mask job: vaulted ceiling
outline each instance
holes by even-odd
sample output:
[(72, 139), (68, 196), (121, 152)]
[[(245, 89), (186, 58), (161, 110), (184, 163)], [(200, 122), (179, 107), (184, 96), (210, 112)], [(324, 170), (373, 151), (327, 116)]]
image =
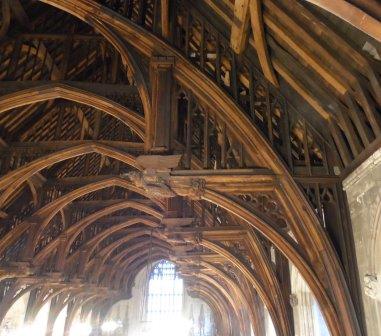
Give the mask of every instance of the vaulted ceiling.
[(332, 335), (361, 335), (361, 306), (358, 301), (358, 284), (352, 265), (354, 252), (340, 180), (380, 145), (381, 119), (380, 57), (381, 53), (378, 6), (366, 1), (341, 1), (369, 24), (357, 28), (341, 9), (324, 7), (324, 1), (268, 0), (203, 1), (133, 0), (2, 0), (0, 35), (0, 218), (0, 274), (2, 293), (0, 320), (22, 291), (31, 291), (34, 298), (28, 313), (31, 320), (46, 300), (53, 298), (56, 312), (70, 302), (69, 319), (79, 308), (88, 311), (96, 308), (100, 316), (116, 301), (130, 296), (136, 274), (149, 263), (168, 258), (177, 263), (191, 293), (207, 300), (216, 313), (221, 334), (233, 335), (234, 325), (245, 334), (253, 324), (259, 336), (264, 332), (260, 307), (267, 307), (279, 335), (292, 335), (289, 263), (295, 265), (305, 278), (318, 300)]

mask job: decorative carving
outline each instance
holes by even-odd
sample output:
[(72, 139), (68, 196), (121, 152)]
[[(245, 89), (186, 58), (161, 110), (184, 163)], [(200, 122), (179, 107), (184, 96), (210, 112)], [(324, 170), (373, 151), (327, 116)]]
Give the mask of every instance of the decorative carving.
[(289, 300), (291, 307), (295, 308), (298, 305), (299, 301), (298, 303), (298, 299), (297, 295), (292, 293), (291, 295), (290, 293)]
[(170, 188), (166, 183), (166, 180), (155, 171), (150, 171), (138, 172), (134, 171), (127, 174), (132, 183), (133, 183), (138, 187), (144, 189), (146, 192), (154, 197), (161, 198), (169, 198), (177, 196)]
[(206, 181), (203, 179), (192, 179), (191, 182), (191, 188), (188, 196), (192, 199), (195, 200), (200, 200), (204, 194), (205, 193)]
[(169, 186), (170, 170), (178, 166), (182, 155), (171, 155), (167, 156), (155, 155), (148, 156), (147, 154), (143, 156), (139, 156), (136, 161), (146, 170), (142, 172), (133, 171), (126, 174), (130, 181), (138, 187), (144, 189), (146, 192), (154, 197), (161, 198), (168, 198), (175, 197), (176, 195)]
[(247, 202), (258, 211), (267, 217), (271, 218), (281, 228), (285, 229), (287, 226), (286, 217), (283, 210), (276, 200), (274, 199), (272, 195), (261, 193), (255, 194), (249, 193), (251, 194), (241, 194), (237, 196), (243, 201)]
[(376, 299), (377, 297), (377, 291), (378, 283), (378, 279), (376, 274), (365, 274), (364, 279), (364, 290), (366, 295), (373, 299)]

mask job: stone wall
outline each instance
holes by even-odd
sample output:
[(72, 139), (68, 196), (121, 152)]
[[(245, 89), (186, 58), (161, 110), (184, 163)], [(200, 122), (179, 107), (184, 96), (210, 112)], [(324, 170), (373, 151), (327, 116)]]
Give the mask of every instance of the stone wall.
[(347, 194), (350, 214), (353, 230), (358, 265), (362, 291), (368, 336), (377, 336), (381, 335), (381, 148), (367, 160), (349, 176), (344, 180), (343, 187)]

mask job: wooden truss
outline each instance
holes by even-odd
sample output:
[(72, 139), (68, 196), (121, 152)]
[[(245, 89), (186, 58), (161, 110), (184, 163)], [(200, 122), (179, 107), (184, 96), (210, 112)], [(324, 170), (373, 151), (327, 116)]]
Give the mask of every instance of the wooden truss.
[[(65, 336), (78, 310), (83, 318), (91, 313), (93, 322), (100, 324), (108, 309), (116, 302), (130, 297), (136, 275), (150, 262), (168, 258), (177, 264), (190, 294), (202, 298), (213, 310), (219, 335), (249, 334), (252, 325), (256, 335), (265, 335), (263, 312), (266, 306), (279, 335), (293, 335), (289, 264), (293, 264), (306, 280), (320, 306), (332, 335), (362, 335), (361, 306), (359, 301), (352, 236), (340, 183), (342, 177), (362, 160), (380, 141), (380, 117), (381, 95), (378, 71), (371, 60), (359, 52), (301, 3), (287, 0), (186, 1), (130, 0), (73, 0), (7, 1), (3, 2), (0, 41), (0, 222), (0, 322), (14, 302), (26, 292), (30, 293), (26, 319), (31, 321), (46, 301), (52, 300), (48, 325), (49, 334), (60, 311), (68, 304)], [(310, 107), (294, 108), (284, 91), (285, 87), (294, 89)], [(332, 55), (338, 51), (353, 63), (347, 66)], [(205, 11), (206, 7), (213, 10), (214, 20)]]

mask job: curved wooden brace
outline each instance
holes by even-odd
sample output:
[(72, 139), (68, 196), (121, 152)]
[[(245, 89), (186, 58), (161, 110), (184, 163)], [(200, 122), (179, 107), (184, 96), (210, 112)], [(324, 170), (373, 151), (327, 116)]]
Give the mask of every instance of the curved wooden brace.
[[(151, 208), (138, 202), (130, 201), (126, 201), (124, 205), (124, 208), (133, 208), (137, 210), (145, 212), (151, 215), (155, 215), (156, 217), (157, 218), (161, 220), (163, 216), (162, 214)], [(37, 230), (37, 231), (32, 232), (34, 233), (33, 235), (34, 239), (32, 243), (33, 247), (37, 244), (43, 230), (43, 227), (39, 226)], [(65, 257), (68, 252), (69, 252), (70, 245), (66, 245), (67, 249), (64, 252)], [(74, 241), (76, 237), (71, 237), (70, 240), (71, 244)]]
[(241, 307), (239, 305), (235, 300), (231, 293), (230, 293), (214, 279), (210, 276), (202, 273), (200, 273), (195, 280), (197, 281), (196, 287), (203, 282), (205, 287), (209, 288), (210, 291), (215, 293), (219, 296), (224, 298), (226, 303), (228, 307), (232, 308), (232, 312), (235, 316), (240, 325), (241, 333), (245, 332), (244, 331), (244, 327), (245, 323), (242, 318), (240, 311)]
[[(99, 275), (99, 273), (109, 257), (116, 247), (120, 245), (121, 244), (125, 243), (134, 239), (145, 235), (151, 235), (156, 238), (159, 239), (163, 238), (163, 236), (159, 234), (154, 232), (153, 233), (151, 229), (142, 228), (144, 229), (141, 229), (135, 230), (130, 233), (130, 232), (125, 236), (121, 238), (109, 245), (105, 248), (98, 254), (100, 258), (98, 265), (97, 263), (97, 269), (96, 271)], [(89, 266), (91, 263), (90, 261)]]
[(143, 118), (135, 112), (124, 106), (111, 100), (88, 91), (72, 87), (70, 85), (59, 83), (52, 83), (50, 84), (44, 85), (7, 94), (0, 97), (0, 114), (11, 109), (40, 102), (59, 98), (79, 103), (93, 107), (120, 120), (134, 131), (143, 140), (145, 136), (144, 131), (145, 127), (145, 123)]
[[(132, 290), (135, 279), (137, 275), (143, 268), (147, 266), (147, 262), (146, 260), (142, 261), (138, 259), (137, 259), (131, 264), (130, 268), (134, 270), (133, 272), (128, 273), (124, 275), (124, 279), (120, 282), (127, 284), (125, 285), (126, 291), (128, 296), (131, 297)], [(169, 258), (168, 257), (168, 255), (160, 254), (153, 257), (149, 260), (153, 263), (157, 262), (161, 260)]]
[(28, 292), (38, 287), (38, 285), (31, 285), (22, 290), (17, 294), (16, 294), (23, 285), (21, 279), (19, 279), (19, 280), (12, 284), (12, 288), (7, 291), (5, 298), (4, 296), (2, 300), (0, 303), (0, 325), (8, 312), (16, 301), (22, 296)]
[(6, 174), (0, 181), (0, 190), (4, 190), (0, 197), (0, 205), (3, 205), (5, 202), (12, 194), (16, 190), (25, 182), (37, 173), (46, 168), (57, 163), (79, 156), (93, 153), (97, 153), (118, 160), (139, 170), (143, 170), (136, 162), (135, 157), (119, 149), (103, 144), (89, 142), (84, 144), (67, 148), (48, 155), (35, 160)]
[[(280, 314), (284, 317), (289, 317), (286, 304), (277, 275), (273, 267), (269, 258), (266, 254), (264, 250), (263, 246), (260, 241), (253, 229), (251, 229), (246, 235), (245, 241), (247, 245), (248, 251), (253, 258), (253, 262), (259, 270), (263, 282), (266, 289), (272, 296), (274, 301), (278, 307)], [(290, 333), (292, 333), (292, 321), (287, 320), (288, 324), (287, 327)]]
[(217, 275), (221, 277), (228, 283), (242, 303), (242, 306), (245, 306), (248, 312), (252, 322), (252, 325), (254, 325), (256, 320), (256, 314), (254, 305), (250, 303), (248, 297), (248, 293), (244, 293), (242, 289), (239, 284), (235, 282), (235, 280), (230, 277), (227, 273), (219, 269), (212, 264), (201, 260), (200, 264), (207, 268), (211, 271)]
[(33, 302), (33, 305), (30, 307), (28, 307), (28, 311), (25, 318), (25, 322), (30, 323), (34, 321), (36, 316), (43, 306), (43, 305), (47, 303), (50, 298), (56, 296), (56, 292), (58, 296), (63, 291), (65, 291), (65, 289), (58, 290), (50, 292), (49, 291), (45, 286), (40, 284), (41, 290), (42, 291), (38, 294)]
[[(87, 242), (85, 244), (83, 248), (81, 248), (82, 251), (86, 251), (85, 263), (86, 265), (89, 258), (100, 243), (105, 239), (116, 232), (121, 230), (132, 225), (139, 224), (143, 224), (149, 227), (154, 228), (158, 226), (157, 221), (138, 218), (132, 220), (126, 221), (119, 224), (115, 225), (108, 229), (102, 232), (91, 239)], [(79, 255), (81, 251), (77, 251), (67, 258), (67, 264), (71, 264)]]
[[(279, 177), (279, 184), (289, 196), (298, 220), (298, 227), (294, 234), (301, 248), (296, 259), (299, 265), (303, 264), (302, 271), (307, 269), (307, 281), (315, 294), (321, 306), (332, 334), (338, 336), (344, 333), (349, 336), (361, 335), (351, 300), (340, 264), (327, 236), (322, 231), (318, 220), (302, 193), (280, 159), (259, 132), (242, 113), (232, 100), (210, 79), (192, 66), (186, 59), (160, 39), (131, 23), (91, 0), (65, 0), (42, 0), (76, 16), (85, 21), (90, 17), (106, 22), (144, 54), (150, 56), (155, 51), (159, 53), (171, 54), (176, 57), (174, 76), (183, 86), (191, 89), (204, 104), (215, 107), (223, 121), (228, 125), (232, 125), (232, 132), (235, 136), (246, 140), (245, 149), (253, 157), (259, 152), (266, 163)], [(309, 264), (304, 262), (301, 249), (308, 252)], [(279, 249), (287, 255), (295, 253), (286, 247), (286, 251)], [(332, 303), (328, 298), (328, 292), (332, 297)], [(325, 288), (319, 284), (324, 282)], [(279, 243), (272, 241), (275, 245)]]
[(122, 286), (122, 279), (125, 274), (128, 273), (128, 269), (131, 264), (136, 260), (145, 261), (147, 266), (150, 261), (160, 259), (168, 258), (169, 254), (168, 248), (161, 247), (157, 244), (151, 248), (151, 252), (147, 251), (143, 254), (139, 255), (139, 257), (135, 255), (128, 258), (119, 264), (120, 269), (116, 271), (114, 267), (114, 272), (110, 278), (114, 284), (114, 288), (122, 288), (117, 286)]
[(209, 240), (203, 239), (200, 244), (224, 257), (236, 266), (240, 271), (255, 289), (257, 291), (263, 302), (267, 308), (272, 319), (275, 327), (279, 335), (291, 335), (291, 331), (287, 314), (284, 314), (284, 312), (277, 309), (277, 307), (263, 286), (263, 284), (256, 278), (252, 272), (248, 270), (246, 266), (232, 254), (223, 247)]
[[(62, 257), (66, 258), (67, 255), (71, 246), (80, 233), (97, 220), (112, 213), (123, 209), (130, 208), (137, 209), (138, 202), (128, 201), (123, 201), (107, 207), (92, 214), (75, 223), (63, 232), (40, 251), (33, 259), (36, 263), (41, 263), (42, 259), (46, 258), (59, 244), (60, 238), (68, 236), (67, 244), (64, 251)], [(142, 205), (138, 209), (151, 215), (153, 220), (151, 221), (137, 218), (128, 221), (118, 225), (115, 225), (108, 229), (101, 232), (92, 239), (93, 242), (98, 241), (98, 242), (104, 239), (109, 235), (121, 229), (137, 223), (143, 223), (155, 227), (160, 224), (154, 221), (154, 219), (158, 219), (161, 220), (162, 214), (148, 206)]]
[(229, 335), (232, 333), (229, 334), (229, 325), (227, 325), (227, 320), (223, 315), (219, 306), (217, 302), (215, 302), (213, 298), (211, 298), (207, 295), (195, 287), (194, 289), (190, 290), (188, 290), (188, 294), (192, 297), (196, 297), (203, 301), (209, 306), (213, 313), (214, 321), (215, 319), (216, 334), (218, 335), (222, 335), (226, 333)]
[[(161, 251), (167, 253), (171, 253), (172, 246), (164, 240), (153, 236), (151, 240), (138, 240), (132, 241), (128, 249), (122, 251), (114, 256), (110, 261), (113, 265), (117, 265), (118, 267), (114, 268), (118, 271), (122, 271), (122, 267), (126, 267), (125, 271), (127, 271), (127, 267), (129, 262), (131, 262), (137, 258), (141, 258), (139, 259), (142, 260), (150, 253), (150, 250), (156, 249), (156, 251)], [(149, 260), (146, 261), (149, 262)]]
[[(116, 255), (112, 258), (111, 263), (118, 266), (122, 263), (124, 263), (128, 260), (133, 260), (134, 258), (141, 257), (151, 248), (162, 248), (163, 250), (170, 251), (171, 247), (168, 243), (163, 240), (158, 239), (152, 236), (152, 240), (145, 240), (136, 242), (132, 242), (128, 249), (125, 250)], [(119, 269), (119, 267), (116, 268)]]
[[(125, 228), (129, 227), (136, 224), (143, 224), (149, 227), (153, 228), (157, 227), (157, 223), (153, 221), (145, 221), (141, 219), (137, 219), (118, 224), (112, 227), (102, 234), (103, 232), (100, 235), (96, 236), (87, 242), (82, 248), (71, 255), (66, 259), (65, 268), (68, 269), (79, 259), (77, 258), (82, 258), (81, 262), (83, 265), (83, 269), (79, 270), (81, 274), (87, 270), (85, 269), (90, 269), (94, 264), (94, 260), (88, 261), (93, 252), (102, 241), (114, 233), (120, 231)], [(127, 250), (130, 251), (134, 249), (134, 245)], [(83, 254), (81, 257), (81, 253)]]
[(233, 336), (235, 328), (232, 324), (231, 312), (228, 306), (223, 297), (218, 292), (214, 291), (202, 281), (192, 288), (192, 291), (196, 291), (203, 294), (203, 296), (209, 299), (205, 301), (212, 301), (217, 308), (222, 318), (221, 325), (220, 323), (222, 335)]
[[(247, 249), (249, 253), (250, 258), (255, 265), (258, 270), (258, 278), (262, 283), (262, 285), (265, 290), (272, 298), (274, 306), (278, 307), (281, 316), (288, 316), (287, 309), (284, 298), (277, 276), (265, 251), (256, 233), (253, 229), (249, 228), (249, 232), (245, 236), (243, 241), (246, 243)], [(291, 326), (292, 322), (287, 320), (288, 324), (287, 327), (291, 334), (292, 327)], [(200, 209), (198, 211), (198, 215), (201, 216)], [(211, 217), (209, 215), (207, 221), (210, 221)], [(213, 226), (211, 222), (209, 226)], [(282, 234), (281, 231), (277, 233)], [(208, 213), (210, 211), (205, 211)]]
[(304, 277), (318, 301), (327, 323), (331, 331), (336, 335), (340, 336), (340, 327), (334, 307), (331, 300), (328, 296), (324, 287), (300, 252), (299, 248), (291, 238), (287, 238), (265, 223), (261, 219), (254, 216), (253, 213), (229, 198), (216, 192), (207, 190), (202, 198), (204, 199), (218, 205), (234, 214), (252, 226), (260, 232), (266, 237), (297, 267), (299, 271)]
[[(72, 294), (73, 298), (71, 301), (73, 301), (73, 304), (68, 312), (68, 313), (65, 320), (64, 331), (64, 336), (66, 336), (70, 335), (70, 332), (73, 321), (77, 312), (82, 305), (83, 303), (83, 301), (74, 301), (74, 294), (73, 296)], [(68, 308), (70, 304), (70, 300), (67, 304), (68, 304)], [(75, 295), (75, 298), (78, 298), (78, 295)]]
[(130, 54), (123, 41), (119, 39), (119, 37), (103, 24), (101, 21), (89, 19), (89, 23), (95, 28), (112, 44), (119, 53), (125, 66), (131, 71), (131, 75), (134, 79), (139, 93), (141, 98), (145, 117), (145, 135), (146, 133), (145, 141), (147, 149), (151, 147), (152, 140), (150, 135), (151, 133), (151, 123), (152, 115), (151, 98), (146, 82), (140, 69), (133, 56)]
[(212, 291), (217, 292), (218, 292), (220, 296), (224, 297), (227, 304), (230, 305), (240, 325), (241, 332), (243, 333), (244, 331), (244, 323), (242, 315), (239, 310), (242, 309), (239, 304), (235, 299), (230, 292), (221, 285), (214, 279), (209, 275), (202, 273), (201, 273), (196, 276), (197, 285), (201, 282), (203, 281), (208, 284), (208, 286)]
[[(38, 218), (42, 220), (39, 225), (35, 225), (30, 220), (26, 220), (20, 223), (3, 237), (0, 242), (0, 254), (13, 243), (19, 239), (24, 232), (32, 227), (35, 231), (30, 234), (28, 238), (28, 244), (24, 251), (26, 257), (30, 258), (33, 253), (34, 244), (44, 228), (48, 225), (50, 221), (61, 209), (74, 200), (89, 193), (113, 186), (117, 186), (129, 189), (134, 192), (141, 194), (147, 197), (146, 193), (128, 181), (122, 178), (115, 177), (113, 178), (108, 178), (104, 180), (92, 183), (77, 189), (67, 194), (48, 204), (33, 214), (32, 219), (35, 220)], [(140, 207), (142, 204), (138, 204)]]

